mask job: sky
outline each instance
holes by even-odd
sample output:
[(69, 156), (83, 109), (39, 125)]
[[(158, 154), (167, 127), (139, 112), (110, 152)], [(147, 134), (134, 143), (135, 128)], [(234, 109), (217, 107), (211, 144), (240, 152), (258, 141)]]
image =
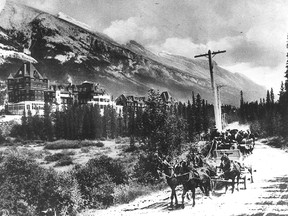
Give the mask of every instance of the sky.
[[(287, 48), (286, 48), (288, 28), (288, 0), (282, 0), (168, 0), (14, 0), (54, 14), (62, 12), (74, 18), (91, 26), (93, 30), (104, 33), (123, 45), (130, 40), (135, 40), (155, 53), (166, 52), (192, 58), (198, 54), (204, 54), (210, 49), (211, 51), (226, 50), (224, 54), (216, 55), (214, 59), (218, 65), (232, 72), (242, 73), (257, 83), (263, 85), (268, 89), (272, 88), (276, 94), (279, 90), (281, 82), (284, 78)], [(0, 9), (3, 4), (6, 0), (0, 0)]]

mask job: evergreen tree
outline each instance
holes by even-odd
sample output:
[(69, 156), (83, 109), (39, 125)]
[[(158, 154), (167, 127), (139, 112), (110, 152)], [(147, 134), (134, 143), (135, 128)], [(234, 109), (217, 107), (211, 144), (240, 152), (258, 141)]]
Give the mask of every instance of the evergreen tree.
[(183, 117), (183, 106), (182, 102), (180, 102), (178, 103), (178, 107), (177, 112), (178, 110), (177, 116), (182, 117)]
[(143, 117), (143, 111), (140, 107), (139, 110), (138, 108), (136, 112), (135, 125), (135, 137), (139, 138), (138, 141), (141, 142), (141, 139), (140, 138), (142, 137), (143, 123), (142, 121)]
[(195, 116), (193, 110), (192, 104), (191, 104), (189, 100), (188, 102), (187, 109), (187, 120), (188, 136), (189, 140), (192, 142), (194, 138), (195, 128)]
[(113, 107), (109, 106), (110, 112), (110, 127), (111, 133), (110, 138), (114, 139), (117, 135), (117, 115), (116, 111)]
[(199, 134), (203, 131), (202, 116), (202, 102), (200, 94), (197, 94), (196, 99), (196, 103), (195, 120), (196, 120), (195, 125), (195, 129), (197, 133), (198, 134)]
[(95, 127), (94, 126), (95, 134), (95, 138), (98, 139), (102, 137), (103, 129), (102, 122), (102, 118), (100, 113), (100, 109), (99, 105), (95, 105), (93, 108), (93, 119)]
[(129, 136), (128, 133), (128, 106), (124, 106), (123, 109), (123, 132), (122, 132), (124, 136)]
[(34, 137), (34, 133), (32, 123), (32, 114), (30, 110), (28, 111), (27, 124), (27, 131), (26, 129), (27, 133), (27, 138), (28, 140), (32, 140)]
[(103, 128), (103, 132), (102, 137), (108, 138), (111, 137), (111, 118), (110, 111), (109, 107), (105, 107), (104, 110), (104, 114), (102, 118)]
[(127, 109), (128, 113), (127, 111), (128, 117), (128, 135), (130, 138), (130, 146), (133, 146), (134, 148), (135, 140), (135, 128), (136, 130), (135, 125), (136, 125), (135, 118), (135, 112), (134, 107), (131, 107), (131, 106)]
[(240, 123), (245, 123), (245, 108), (243, 95), (243, 91), (241, 89), (240, 94), (240, 112), (239, 110), (240, 114)]
[(160, 143), (163, 141), (159, 138), (161, 137), (161, 132), (165, 124), (165, 121), (167, 117), (167, 111), (165, 107), (166, 106), (161, 97), (158, 91), (157, 92), (151, 89), (148, 93), (148, 98), (146, 102), (146, 106), (145, 110), (143, 114), (143, 126), (142, 141), (149, 152), (157, 152), (159, 149)]
[(45, 139), (51, 141), (53, 138), (53, 129), (52, 122), (50, 114), (51, 113), (49, 104), (46, 102), (45, 101), (44, 110), (44, 135)]
[(119, 113), (117, 119), (117, 136), (124, 136), (124, 122), (123, 117), (121, 113)]
[(39, 139), (44, 140), (44, 129), (43, 131), (44, 125), (43, 118), (41, 117), (37, 114), (31, 117), (32, 123), (31, 121), (32, 125), (32, 128), (31, 126), (33, 133), (32, 139)]
[(22, 124), (20, 125), (22, 125), (21, 130), (21, 134), (18, 135), (25, 139), (27, 139), (27, 131), (28, 127), (27, 126), (27, 121), (26, 112), (24, 109), (23, 114), (23, 115), (21, 119)]
[(83, 115), (84, 113), (82, 132), (82, 139), (91, 139), (91, 133), (92, 129), (91, 120), (90, 110), (88, 106), (86, 104), (83, 108)]
[(204, 98), (202, 101), (202, 112), (203, 126), (203, 130), (206, 134), (208, 132), (209, 126), (209, 122), (208, 109), (207, 100), (205, 104), (205, 102)]
[(271, 104), (274, 104), (275, 101), (273, 100), (275, 99), (274, 94), (273, 88), (271, 88), (270, 92), (270, 96)]
[(267, 90), (266, 99), (266, 104), (269, 106), (271, 103), (271, 99), (269, 90)]
[(56, 139), (60, 139), (64, 138), (64, 117), (62, 112), (61, 112), (57, 109), (54, 115), (55, 116), (54, 119), (54, 127), (55, 135)]

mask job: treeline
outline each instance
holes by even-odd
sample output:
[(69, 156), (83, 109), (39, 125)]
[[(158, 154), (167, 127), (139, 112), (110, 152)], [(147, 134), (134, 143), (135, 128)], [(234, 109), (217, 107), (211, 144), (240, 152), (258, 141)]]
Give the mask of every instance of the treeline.
[(262, 98), (258, 103), (258, 101), (252, 102), (244, 102), (242, 91), (241, 94), (240, 107), (239, 111), (240, 123), (244, 124), (248, 123), (253, 131), (258, 133), (261, 137), (274, 136), (280, 136), (286, 138), (288, 137), (288, 128), (287, 130), (288, 122), (288, 97), (287, 88), (288, 86), (284, 87), (284, 84), (282, 83), (278, 101), (275, 101), (275, 97), (273, 89), (267, 91), (266, 98)]
[[(243, 98), (243, 94), (241, 91), (240, 111), (239, 109), (240, 114), (241, 122), (247, 122), (251, 124), (252, 128), (260, 134), (264, 136), (278, 136), (282, 137), (287, 140), (288, 136), (288, 60), (286, 63), (286, 70), (284, 75), (285, 81), (281, 83), (278, 101), (275, 101), (275, 97), (273, 89), (267, 91), (266, 98), (260, 99), (260, 101), (253, 102), (249, 103), (245, 103)], [(288, 47), (288, 41), (287, 43), (287, 49)], [(288, 57), (288, 53), (286, 56)]]
[(44, 116), (34, 115), (33, 117), (29, 111), (27, 117), (24, 112), (22, 119), (22, 124), (16, 125), (11, 129), (11, 136), (17, 137), (26, 140), (50, 140), (67, 139), (71, 140), (88, 139), (99, 139), (103, 137), (108, 138), (114, 138), (120, 135), (118, 129), (119, 127), (117, 123), (121, 117), (117, 117), (116, 111), (111, 107), (109, 106), (105, 108), (103, 117), (101, 115), (99, 106), (87, 105), (79, 105), (75, 104), (64, 109), (64, 111), (58, 111), (51, 113), (51, 107), (47, 102), (44, 107)]
[[(165, 126), (166, 121), (173, 121), (173, 118), (181, 121), (181, 125), (182, 131), (186, 133), (185, 140), (190, 141), (194, 141), (197, 136), (202, 132), (207, 132), (209, 128), (213, 126), (214, 122), (213, 113), (213, 106), (207, 104), (207, 101), (203, 100), (198, 93), (196, 97), (192, 94), (192, 101), (187, 103), (180, 102), (173, 104), (164, 103), (158, 91), (150, 90), (148, 93), (148, 99), (146, 102), (146, 108), (142, 109), (135, 109), (131, 107), (124, 107), (122, 115), (117, 114), (114, 108), (107, 105), (102, 116), (100, 113), (100, 109), (98, 105), (81, 105), (75, 104), (68, 107), (62, 111), (51, 112), (50, 106), (46, 103), (44, 107), (44, 116), (34, 115), (33, 117), (29, 111), (28, 115), (23, 114), (21, 125), (15, 125), (11, 132), (11, 136), (26, 140), (52, 140), (67, 139), (71, 140), (88, 139), (103, 139), (121, 137), (130, 137), (132, 146), (137, 140), (141, 143), (147, 143), (146, 135), (157, 131), (156, 125)], [(150, 120), (147, 119), (152, 116)]]

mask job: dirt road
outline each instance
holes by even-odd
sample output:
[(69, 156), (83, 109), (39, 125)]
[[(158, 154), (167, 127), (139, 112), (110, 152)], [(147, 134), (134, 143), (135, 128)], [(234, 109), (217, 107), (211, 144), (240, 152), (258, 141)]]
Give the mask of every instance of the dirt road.
[[(88, 215), (109, 215), (122, 216), (150, 215), (152, 216), (157, 215), (186, 216), (184, 215), (211, 216), (216, 216), (235, 215), (239, 216), (250, 215), (260, 216), (273, 215), (288, 215), (288, 153), (282, 150), (269, 147), (257, 141), (255, 146), (254, 153), (244, 160), (248, 163), (253, 164), (253, 169), (257, 171), (253, 173), (254, 177), (254, 184), (248, 182), (246, 191), (243, 189), (243, 185), (240, 185), (240, 190), (231, 195), (231, 190), (225, 194), (224, 189), (216, 191), (212, 198), (203, 197), (198, 190), (197, 194), (195, 207), (192, 207), (192, 202), (186, 199), (184, 209), (181, 208), (172, 210), (168, 208), (170, 199), (170, 189), (139, 198), (128, 204), (116, 206), (105, 210), (91, 211)], [(177, 191), (179, 201), (181, 197), (181, 190)]]

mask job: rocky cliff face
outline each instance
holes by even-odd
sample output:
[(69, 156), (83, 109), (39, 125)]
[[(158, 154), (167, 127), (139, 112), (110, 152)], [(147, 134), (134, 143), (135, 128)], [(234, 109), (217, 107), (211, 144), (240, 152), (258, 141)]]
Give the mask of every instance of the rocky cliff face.
[[(87, 80), (100, 83), (108, 92), (116, 97), (122, 94), (146, 95), (149, 88), (169, 91), (173, 97), (179, 100), (186, 101), (191, 98), (191, 92), (199, 93), (204, 98), (213, 103), (208, 62), (207, 60), (194, 60), (165, 53), (153, 54), (135, 41), (131, 41), (125, 45), (121, 45), (101, 33), (93, 32), (81, 25), (77, 25), (77, 21), (70, 22), (62, 16), (58, 17), (32, 8), (7, 1), (6, 5), (0, 16), (0, 77), (3, 81), (20, 66), (23, 61), (33, 61), (40, 72), (45, 73), (50, 80), (60, 82), (67, 82), (67, 78), (71, 77), (74, 83), (78, 83)], [(219, 67), (215, 63), (214, 70), (217, 84), (225, 86), (221, 89), (222, 102), (226, 104), (239, 105), (241, 89), (244, 93), (245, 100), (255, 100), (265, 96), (266, 90), (240, 74), (234, 74)], [(25, 48), (31, 50), (31, 56), (22, 52)]]

